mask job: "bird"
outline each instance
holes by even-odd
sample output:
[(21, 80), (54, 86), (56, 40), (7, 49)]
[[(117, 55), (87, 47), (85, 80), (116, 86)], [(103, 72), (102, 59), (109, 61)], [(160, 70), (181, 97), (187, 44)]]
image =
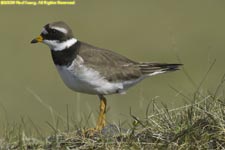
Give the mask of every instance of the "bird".
[(105, 97), (106, 95), (117, 94), (122, 94), (126, 92), (129, 88), (135, 85), (144, 79), (151, 76), (168, 72), (179, 70), (182, 64), (176, 63), (171, 64), (167, 63), (147, 62), (140, 62), (134, 61), (128, 58), (113, 51), (106, 49), (100, 48), (79, 40), (75, 38), (71, 29), (65, 22), (61, 21), (57, 21), (55, 22), (49, 23), (44, 26), (39, 36), (31, 41), (31, 43), (43, 43), (47, 45), (50, 49), (52, 58), (55, 66), (59, 74), (64, 82), (66, 86), (74, 91), (98, 96), (100, 100), (100, 110), (95, 129), (97, 131), (101, 131), (105, 127), (106, 123), (106, 109), (107, 101)]

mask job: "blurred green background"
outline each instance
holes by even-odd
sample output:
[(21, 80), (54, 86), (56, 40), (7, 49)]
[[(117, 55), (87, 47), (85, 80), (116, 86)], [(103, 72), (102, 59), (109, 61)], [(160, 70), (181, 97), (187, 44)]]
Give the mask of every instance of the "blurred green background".
[[(216, 63), (206, 79), (202, 87), (203, 90), (214, 90), (225, 71), (224, 67), (225, 63), (225, 1), (221, 0), (185, 0), (187, 1), (173, 0), (168, 1), (160, 0), (143, 0), (139, 1), (135, 0), (96, 0), (92, 1), (84, 0), (77, 0), (75, 6), (0, 6), (0, 41), (1, 45), (0, 50), (1, 54), (0, 65), (1, 70), (0, 77), (0, 119), (2, 120), (0, 126), (5, 124), (5, 120), (12, 122), (20, 122), (21, 118), (30, 118), (38, 126), (47, 131), (50, 130), (45, 121), (52, 121), (50, 110), (37, 100), (33, 92), (45, 103), (47, 107), (51, 106), (53, 110), (62, 116), (66, 117), (66, 107), (68, 104), (70, 116), (75, 122), (85, 118), (91, 113), (90, 126), (94, 125), (98, 111), (99, 101), (97, 96), (76, 93), (67, 88), (60, 78), (53, 64), (51, 57), (49, 48), (45, 45), (41, 44), (31, 45), (30, 41), (40, 33), (43, 26), (50, 22), (61, 20), (69, 24), (73, 30), (75, 37), (78, 39), (100, 47), (113, 50), (132, 59), (139, 61), (152, 61), (174, 63), (183, 63), (186, 71), (198, 86), (205, 74), (212, 63), (216, 58)], [(131, 107), (133, 113), (138, 116), (143, 117), (148, 103), (153, 99), (157, 102), (162, 102), (168, 105), (170, 109), (184, 104), (184, 98), (172, 89), (171, 86), (188, 95), (197, 89), (190, 81), (185, 74), (183, 70), (175, 72), (152, 77), (143, 81), (139, 84), (128, 91), (126, 95), (117, 95), (107, 96), (109, 111), (107, 114), (107, 120), (111, 123), (116, 123), (130, 120), (129, 115), (129, 110)]]

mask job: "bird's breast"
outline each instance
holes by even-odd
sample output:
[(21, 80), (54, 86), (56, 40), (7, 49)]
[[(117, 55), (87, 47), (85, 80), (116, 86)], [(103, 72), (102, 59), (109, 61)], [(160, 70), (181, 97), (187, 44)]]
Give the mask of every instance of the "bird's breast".
[(100, 75), (100, 73), (95, 70), (91, 68), (89, 68), (80, 63), (79, 63), (76, 61), (75, 61), (69, 66), (64, 66), (56, 65), (56, 67), (62, 79), (67, 86), (71, 89), (75, 91), (81, 92), (89, 94), (94, 94), (98, 95), (101, 94), (103, 95), (116, 93), (119, 90), (123, 89), (123, 85), (120, 83), (112, 83), (107, 81), (104, 77)]

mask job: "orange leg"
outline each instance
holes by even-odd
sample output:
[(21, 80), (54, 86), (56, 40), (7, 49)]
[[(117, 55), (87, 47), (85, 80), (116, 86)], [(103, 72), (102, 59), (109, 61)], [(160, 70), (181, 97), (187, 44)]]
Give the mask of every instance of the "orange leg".
[(106, 119), (105, 113), (106, 115), (106, 98), (103, 96), (101, 95), (99, 96), (100, 100), (100, 111), (96, 127), (96, 130), (102, 130), (106, 124), (105, 117)]
[(106, 119), (105, 113), (106, 115), (106, 98), (103, 96), (101, 95), (99, 96), (100, 100), (100, 110), (96, 126), (96, 128), (91, 128), (85, 131), (84, 136), (92, 136), (97, 132), (101, 131), (104, 127), (106, 124), (105, 117)]

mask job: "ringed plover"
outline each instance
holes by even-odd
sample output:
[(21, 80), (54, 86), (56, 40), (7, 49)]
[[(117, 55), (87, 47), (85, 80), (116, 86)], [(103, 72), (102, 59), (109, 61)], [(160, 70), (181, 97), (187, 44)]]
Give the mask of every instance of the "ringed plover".
[(43, 43), (49, 46), (53, 60), (57, 70), (65, 84), (71, 89), (75, 91), (89, 94), (98, 95), (100, 100), (100, 112), (96, 126), (96, 130), (101, 130), (105, 126), (106, 100), (105, 95), (124, 93), (129, 88), (133, 86), (148, 77), (162, 73), (174, 71), (179, 69), (180, 64), (155, 63), (151, 62), (137, 62), (127, 58), (126, 57), (109, 50), (96, 47), (86, 43), (78, 40), (74, 37), (71, 28), (65, 23), (61, 21), (47, 24), (42, 28), (41, 35), (31, 41), (31, 43)]

